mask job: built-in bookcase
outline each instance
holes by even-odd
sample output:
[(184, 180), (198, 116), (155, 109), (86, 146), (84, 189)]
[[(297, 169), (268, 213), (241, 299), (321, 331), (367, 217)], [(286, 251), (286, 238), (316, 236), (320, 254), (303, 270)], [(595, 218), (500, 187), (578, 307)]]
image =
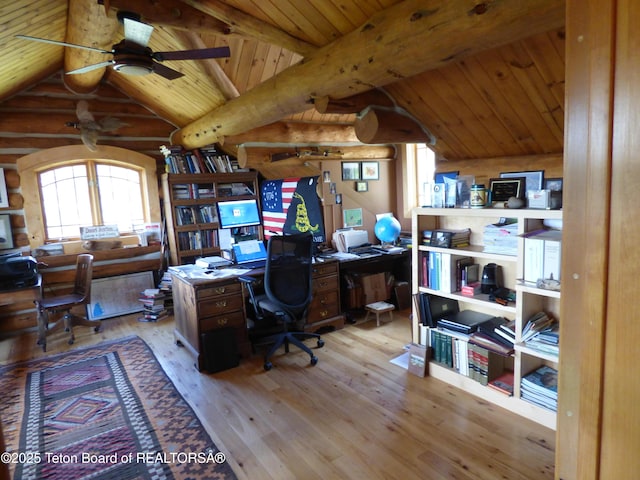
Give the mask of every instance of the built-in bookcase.
[[(556, 425), (556, 413), (549, 409), (538, 406), (522, 398), (521, 382), (526, 375), (545, 365), (558, 369), (558, 356), (531, 348), (521, 341), (522, 330), (530, 317), (540, 311), (545, 311), (560, 321), (560, 291), (545, 289), (524, 282), (525, 242), (521, 235), (543, 228), (545, 220), (557, 221), (562, 219), (562, 212), (557, 210), (452, 209), (418, 208), (413, 211), (412, 220), (413, 249), (412, 254), (412, 292), (414, 296), (413, 326), (414, 342), (426, 344), (431, 346), (432, 357), (429, 366), (429, 375), (442, 380), (553, 429)], [(419, 299), (421, 294), (431, 294), (458, 300), (461, 310), (470, 309), (515, 321), (515, 342), (513, 354), (494, 360), (494, 364), (486, 367), (492, 377), (496, 377), (503, 373), (513, 372), (513, 395), (508, 395), (486, 385), (466, 369), (460, 370), (464, 357), (460, 357), (457, 362), (443, 355), (442, 344), (430, 344), (434, 338), (445, 345), (453, 345), (452, 354), (467, 348), (464, 337), (441, 338), (447, 331), (432, 329), (436, 334), (422, 326), (422, 315)], [(515, 301), (504, 305), (494, 302), (487, 294), (479, 294), (469, 297), (454, 289), (430, 288), (425, 280), (424, 259), (434, 253), (471, 257), (481, 273), (486, 264), (495, 263), (501, 267), (504, 286), (515, 291)], [(498, 223), (505, 216), (517, 220), (517, 249), (510, 254), (488, 253), (483, 246), (483, 234), (486, 225)], [(443, 248), (423, 244), (424, 231), (444, 229), (471, 229), (470, 244), (459, 248)], [(485, 361), (491, 362), (492, 353)], [(434, 358), (437, 352), (439, 362)]]
[[(165, 212), (172, 265), (192, 263), (198, 258), (220, 254), (220, 228), (217, 216), (216, 204), (220, 201), (231, 200), (254, 199), (259, 200), (257, 171), (231, 173), (202, 173), (196, 174), (166, 173), (161, 177), (165, 204)], [(251, 235), (262, 240), (262, 227), (255, 227), (245, 227), (253, 230)]]

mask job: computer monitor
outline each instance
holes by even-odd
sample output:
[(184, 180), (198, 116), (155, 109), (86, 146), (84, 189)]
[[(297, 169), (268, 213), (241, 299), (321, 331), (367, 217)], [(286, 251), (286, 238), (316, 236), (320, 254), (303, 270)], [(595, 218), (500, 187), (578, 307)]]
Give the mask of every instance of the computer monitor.
[(257, 225), (261, 225), (260, 213), (256, 199), (248, 199), (244, 200), (240, 200), (222, 201), (217, 203), (218, 219), (220, 227), (229, 229), (234, 228)]

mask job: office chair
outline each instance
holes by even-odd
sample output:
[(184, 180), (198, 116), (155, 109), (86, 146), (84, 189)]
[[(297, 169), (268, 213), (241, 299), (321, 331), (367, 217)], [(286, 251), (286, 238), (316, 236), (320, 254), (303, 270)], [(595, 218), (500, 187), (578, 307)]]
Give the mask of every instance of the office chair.
[[(264, 294), (256, 296), (253, 287), (254, 277), (239, 277), (248, 290), (255, 317), (254, 321), (249, 323), (249, 333), (252, 344), (272, 344), (264, 358), (264, 369), (268, 371), (272, 368), (271, 358), (283, 344), (287, 354), (289, 350), (289, 345), (292, 344), (309, 354), (311, 365), (315, 365), (318, 359), (309, 347), (302, 341), (311, 338), (317, 339), (317, 347), (321, 348), (324, 343), (319, 334), (303, 332), (303, 330), (312, 294), (312, 258), (313, 240), (311, 234), (294, 234), (296, 235), (272, 236), (268, 241), (264, 280)], [(274, 326), (277, 331), (273, 334)]]
[[(99, 321), (92, 321), (71, 313), (72, 307), (83, 306), (86, 314), (86, 305), (90, 303), (93, 255), (89, 254), (81, 254), (77, 256), (75, 278), (73, 290), (70, 294), (61, 295), (48, 298), (43, 298), (37, 301), (39, 338), (37, 343), (46, 351), (46, 334), (59, 330), (62, 326), (71, 334), (67, 344), (73, 344), (75, 339), (73, 332), (73, 325), (83, 325), (93, 327), (95, 332), (99, 332), (101, 325)], [(49, 330), (49, 313), (64, 313), (63, 317), (56, 322), (53, 327)]]

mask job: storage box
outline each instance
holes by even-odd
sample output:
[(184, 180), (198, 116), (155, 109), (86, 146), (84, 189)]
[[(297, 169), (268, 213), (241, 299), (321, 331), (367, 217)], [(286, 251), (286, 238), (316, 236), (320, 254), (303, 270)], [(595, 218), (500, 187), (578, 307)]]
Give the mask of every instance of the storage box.
[(540, 279), (549, 279), (560, 280), (561, 253), (561, 240), (562, 232), (557, 230), (545, 230), (525, 238), (524, 267), (524, 281), (535, 283)]

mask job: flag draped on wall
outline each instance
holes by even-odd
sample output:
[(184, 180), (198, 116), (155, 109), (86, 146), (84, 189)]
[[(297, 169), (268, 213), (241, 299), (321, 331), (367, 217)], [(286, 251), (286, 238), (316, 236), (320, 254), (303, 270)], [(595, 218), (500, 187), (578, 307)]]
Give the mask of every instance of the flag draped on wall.
[(263, 217), (264, 235), (266, 239), (274, 235), (278, 235), (302, 232), (309, 232), (313, 234), (315, 243), (320, 243), (325, 241), (322, 215), (316, 190), (318, 177), (303, 177), (301, 178), (290, 178), (264, 181), (261, 186), (262, 213)]

